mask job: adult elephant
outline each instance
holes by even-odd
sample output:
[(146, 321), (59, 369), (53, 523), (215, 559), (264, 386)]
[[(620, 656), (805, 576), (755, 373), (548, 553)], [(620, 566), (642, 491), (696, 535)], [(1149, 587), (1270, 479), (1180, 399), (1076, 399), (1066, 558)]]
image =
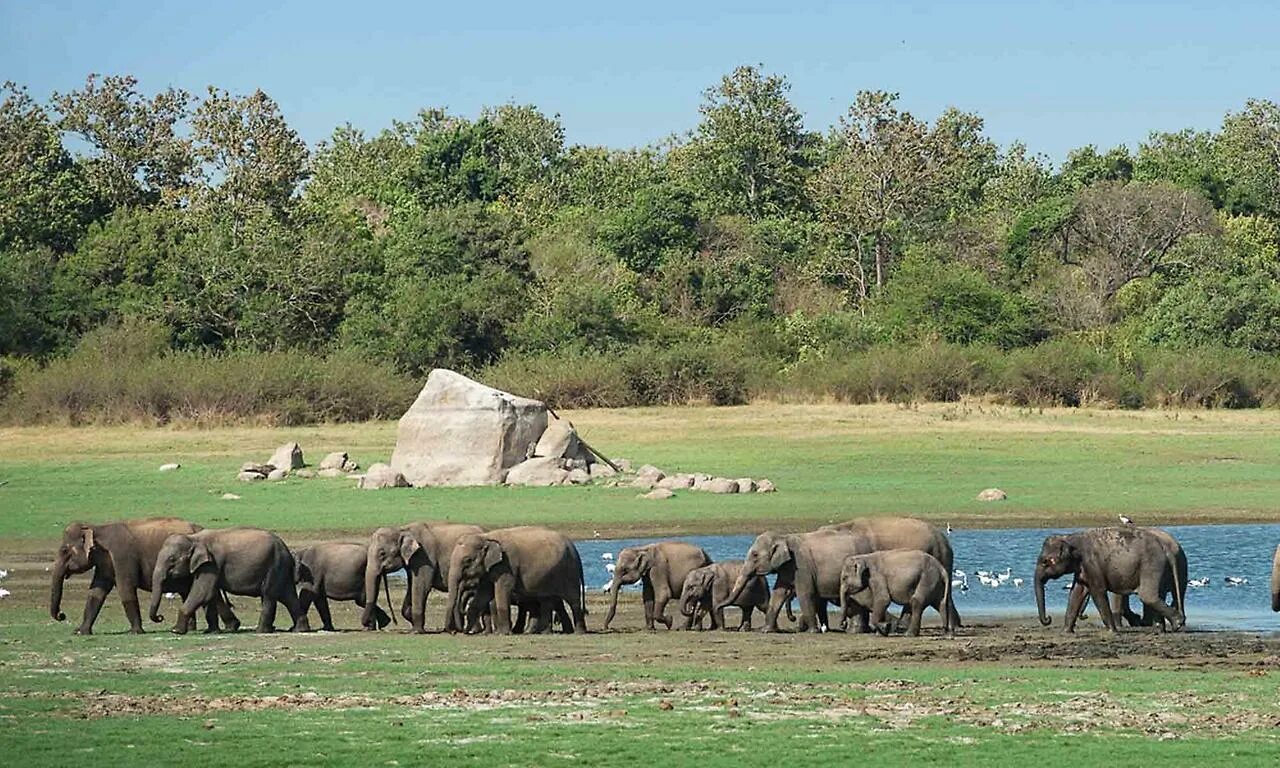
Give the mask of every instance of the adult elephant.
[(1273, 560), (1273, 566), (1270, 584), (1272, 601), (1271, 603), (1273, 612), (1280, 612), (1280, 547), (1278, 545)]
[[(410, 623), (413, 633), (425, 633), (425, 615), (427, 598), (432, 589), (443, 591), (448, 589), (449, 561), (454, 545), (462, 536), (481, 533), (484, 529), (474, 525), (440, 522), (415, 522), (398, 527), (383, 527), (374, 531), (368, 542), (364, 583), (364, 609), (360, 623), (367, 627), (371, 624), (377, 603), (379, 580), (384, 581), (389, 573), (404, 569), (407, 576), (407, 590), (401, 612)], [(454, 613), (450, 610), (445, 621), (445, 630), (461, 629), (462, 625), (454, 624)]]
[(734, 604), (754, 578), (776, 574), (764, 628), (766, 632), (778, 632), (778, 615), (794, 593), (801, 610), (799, 629), (817, 632), (826, 631), (826, 606), (828, 602), (838, 603), (842, 565), (846, 556), (864, 553), (865, 541), (848, 531), (835, 528), (825, 528), (807, 533), (786, 535), (770, 531), (759, 535), (748, 550), (741, 570), (728, 596), (715, 607), (722, 608)]
[[(1113, 632), (1119, 632), (1118, 620), (1107, 600), (1107, 591), (1125, 595), (1136, 592), (1144, 605), (1176, 630), (1186, 622), (1183, 611), (1185, 583), (1180, 581), (1177, 565), (1160, 537), (1145, 529), (1125, 526), (1088, 529), (1079, 533), (1049, 536), (1044, 541), (1035, 572), (1035, 590), (1039, 620), (1044, 627), (1052, 623), (1045, 610), (1045, 582), (1072, 573), (1074, 580), (1064, 622), (1064, 631), (1073, 632), (1086, 596), (1093, 599), (1106, 626)], [(1175, 598), (1173, 607), (1166, 605), (1162, 596), (1172, 591)]]
[(585, 632), (585, 589), (580, 555), (572, 541), (562, 534), (542, 527), (526, 526), (465, 535), (458, 539), (449, 558), (448, 589), (450, 596), (449, 611), (458, 627), (463, 625), (464, 595), (493, 593), (493, 630), (499, 634), (511, 634), (510, 610), (512, 605), (535, 600), (548, 611), (552, 600), (560, 599), (571, 610), (573, 631)]
[(188, 534), (176, 534), (168, 537), (159, 551), (152, 575), (151, 621), (158, 622), (165, 620), (159, 612), (162, 593), (169, 584), (190, 579), (191, 586), (172, 631), (177, 634), (187, 633), (195, 610), (213, 601), (220, 592), (261, 598), (261, 609), (257, 632), (272, 632), (278, 603), (283, 602), (292, 620), (292, 631), (309, 631), (307, 616), (301, 610), (295, 587), (295, 562), (292, 552), (276, 534), (258, 528), (235, 527), (223, 529), (208, 529)]
[[(160, 549), (169, 535), (194, 533), (202, 530), (201, 526), (175, 517), (157, 517), (98, 524), (73, 522), (64, 529), (62, 541), (52, 568), (50, 604), (50, 615), (59, 622), (67, 618), (61, 609), (64, 583), (71, 575), (93, 570), (93, 575), (81, 622), (74, 633), (89, 636), (108, 594), (118, 587), (123, 608), (133, 633), (143, 633), (138, 590), (152, 591), (152, 572)], [(233, 631), (239, 627), (239, 622), (228, 604), (219, 595), (207, 608), (208, 631), (217, 631), (219, 615), (227, 628)], [(186, 596), (190, 582), (177, 582), (171, 590)]]
[[(328, 600), (351, 601), (363, 609), (366, 605), (363, 584), (366, 566), (368, 548), (365, 543), (339, 542), (323, 542), (294, 550), (295, 578), (301, 610), (305, 616), (313, 603), (326, 631), (335, 631)], [(392, 618), (378, 606), (373, 606), (371, 624), (365, 625), (367, 629), (381, 629), (391, 622)]]
[(680, 597), (685, 578), (690, 571), (712, 563), (711, 557), (700, 547), (681, 541), (661, 541), (655, 543), (622, 549), (618, 554), (609, 588), (610, 604), (603, 626), (608, 629), (615, 615), (621, 586), (642, 582), (642, 592), (646, 630), (655, 630), (655, 622), (661, 622), (670, 630), (673, 621), (664, 614), (668, 601)]
[[(1179, 595), (1175, 595), (1175, 607), (1185, 616), (1186, 585), (1189, 574), (1186, 555), (1179, 542), (1169, 532), (1156, 528), (1144, 528), (1158, 539), (1171, 559), (1177, 578), (1177, 583), (1183, 585), (1183, 590)], [(1153, 626), (1156, 621), (1164, 621), (1153, 611), (1144, 605), (1142, 614), (1138, 614), (1131, 610), (1127, 593), (1113, 595), (1112, 613), (1123, 618), (1132, 627), (1142, 626), (1147, 627)], [(1171, 577), (1168, 584), (1169, 590), (1162, 592), (1161, 599), (1162, 603), (1171, 594), (1174, 581)]]

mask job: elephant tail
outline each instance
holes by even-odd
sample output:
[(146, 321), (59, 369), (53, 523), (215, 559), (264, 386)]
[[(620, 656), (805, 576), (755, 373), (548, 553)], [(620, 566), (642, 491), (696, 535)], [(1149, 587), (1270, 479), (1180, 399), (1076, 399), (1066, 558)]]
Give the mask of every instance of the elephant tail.
[(579, 585), (581, 605), (583, 615), (588, 614), (586, 595), (585, 578), (580, 566), (579, 573)]
[(229, 609), (235, 609), (229, 597), (229, 595), (223, 587), (219, 587), (219, 591), (223, 600)]
[(1165, 555), (1174, 585), (1174, 589), (1175, 609), (1183, 626), (1185, 626), (1186, 621), (1186, 617), (1184, 605), (1184, 596), (1185, 584), (1180, 583), (1179, 574), (1179, 570), (1175, 558), (1172, 553), (1166, 551)]
[(951, 574), (944, 568), (940, 569), (943, 571), (944, 597), (942, 608), (944, 615), (944, 629), (949, 633), (954, 633), (956, 628), (953, 624), (953, 619), (957, 614), (954, 608), (951, 579)]

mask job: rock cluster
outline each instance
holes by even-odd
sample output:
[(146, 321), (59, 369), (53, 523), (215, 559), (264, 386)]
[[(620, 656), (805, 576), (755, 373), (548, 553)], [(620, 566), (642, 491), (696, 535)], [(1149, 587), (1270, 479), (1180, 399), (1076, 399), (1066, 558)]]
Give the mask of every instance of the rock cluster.
[(278, 481), (290, 477), (305, 479), (320, 477), (328, 478), (349, 476), (359, 468), (358, 464), (352, 460), (347, 452), (334, 452), (325, 456), (316, 469), (307, 469), (302, 448), (297, 442), (290, 442), (280, 446), (266, 463), (246, 462), (239, 468), (238, 479), (243, 482)]
[(678, 473), (669, 475), (652, 465), (644, 465), (632, 475), (623, 477), (623, 482), (632, 487), (650, 492), (641, 495), (642, 498), (655, 499), (666, 499), (674, 496), (674, 491), (687, 490), (720, 494), (770, 493), (776, 491), (776, 486), (767, 479), (740, 478), (736, 479), (712, 476), (702, 473)]

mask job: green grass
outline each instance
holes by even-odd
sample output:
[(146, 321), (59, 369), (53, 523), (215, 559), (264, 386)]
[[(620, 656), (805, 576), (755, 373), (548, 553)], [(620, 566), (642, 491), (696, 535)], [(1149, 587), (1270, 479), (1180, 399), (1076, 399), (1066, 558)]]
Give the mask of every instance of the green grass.
[[(924, 765), (1025, 766), (1036, 761), (1273, 765), (1280, 759), (1274, 664), (1280, 642), (1239, 635), (1106, 638), (1088, 629), (1062, 653), (1060, 634), (1026, 624), (968, 626), (959, 639), (617, 632), (568, 637), (413, 637), (398, 632), (255, 636), (127, 636), (118, 598), (110, 596), (94, 637), (72, 637), (87, 580), (70, 580), (64, 602), (68, 624), (48, 620), (45, 563), (65, 522), (172, 513), (212, 525), (249, 524), (276, 528), (292, 541), (365, 532), (376, 525), (420, 518), (450, 518), (488, 525), (543, 523), (577, 533), (653, 535), (700, 531), (747, 532), (773, 526), (800, 528), (859, 515), (902, 512), (965, 525), (1082, 524), (1124, 513), (1158, 523), (1274, 519), (1280, 488), (1280, 413), (1034, 411), (958, 405), (905, 408), (771, 405), (721, 409), (644, 409), (569, 413), (591, 444), (611, 454), (676, 470), (771, 478), (780, 492), (742, 497), (683, 493), (667, 503), (639, 500), (631, 488), (355, 490), (350, 481), (300, 480), (248, 486), (233, 480), (240, 462), (265, 459), (277, 444), (297, 438), (313, 460), (330, 450), (347, 449), (364, 465), (390, 456), (394, 423), (325, 426), (283, 430), (249, 427), (209, 430), (116, 428), (0, 429), (0, 561), (13, 594), (0, 605), (0, 754), (31, 766), (99, 760), (115, 765), (379, 765), (460, 764), (799, 765), (868, 761)], [(614, 626), (631, 629), (641, 625), (638, 604), (628, 596)], [(989, 485), (1006, 489), (1009, 502), (982, 505), (973, 496)], [(255, 601), (238, 598), (236, 610), (253, 624)], [(339, 627), (356, 625), (352, 607), (334, 612)], [(598, 626), (604, 608), (595, 594), (589, 624)], [(183, 470), (158, 474), (159, 464), (177, 460)]]

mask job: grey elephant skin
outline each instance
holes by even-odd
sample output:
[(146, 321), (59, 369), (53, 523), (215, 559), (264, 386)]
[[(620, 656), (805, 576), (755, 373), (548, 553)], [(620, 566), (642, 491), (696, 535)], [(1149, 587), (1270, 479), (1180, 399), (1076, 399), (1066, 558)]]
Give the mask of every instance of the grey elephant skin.
[(844, 559), (850, 555), (861, 554), (865, 543), (847, 531), (834, 529), (822, 529), (807, 533), (786, 535), (775, 532), (766, 532), (757, 537), (746, 554), (742, 569), (722, 607), (737, 601), (752, 579), (774, 573), (776, 577), (763, 630), (770, 632), (778, 631), (778, 615), (794, 593), (800, 607), (799, 630), (824, 631), (827, 625), (826, 607), (828, 602), (839, 602), (840, 574)]
[(283, 602), (290, 615), (293, 631), (309, 631), (309, 625), (298, 600), (295, 585), (295, 562), (292, 552), (276, 534), (258, 528), (237, 527), (222, 529), (208, 529), (189, 534), (170, 535), (158, 554), (152, 577), (153, 589), (150, 611), (152, 621), (159, 622), (164, 620), (159, 611), (161, 595), (166, 585), (175, 580), (191, 579), (191, 589), (179, 610), (173, 633), (182, 634), (188, 631), (194, 611), (211, 602), (222, 592), (262, 599), (257, 632), (274, 632), (274, 620), (278, 604)]
[[(295, 567), (295, 579), (301, 611), (305, 616), (313, 604), (322, 622), (322, 629), (335, 632), (328, 600), (350, 601), (362, 608), (366, 605), (364, 586), (368, 547), (365, 543), (343, 542), (321, 542), (294, 551)], [(372, 611), (372, 619), (365, 629), (381, 629), (391, 622), (391, 617), (375, 604)]]
[[(175, 517), (156, 517), (97, 524), (73, 522), (64, 529), (62, 542), (52, 567), (50, 613), (55, 620), (62, 621), (66, 618), (61, 609), (64, 581), (72, 575), (92, 570), (93, 575), (81, 622), (75, 632), (84, 635), (90, 634), (107, 596), (114, 588), (118, 588), (124, 611), (134, 634), (143, 632), (138, 590), (152, 591), (152, 575), (158, 553), (169, 535), (197, 533), (202, 527)], [(219, 615), (230, 630), (238, 628), (239, 622), (227, 604), (220, 598), (210, 604), (207, 616), (211, 632), (217, 630)], [(174, 583), (171, 591), (186, 596), (189, 590), (189, 580)]]
[[(1186, 596), (1185, 587), (1188, 577), (1188, 567), (1186, 555), (1180, 543), (1169, 532), (1156, 528), (1143, 528), (1159, 539), (1164, 547), (1174, 566), (1179, 584), (1183, 585), (1183, 591), (1174, 598), (1180, 601), (1175, 606), (1185, 617), (1186, 613), (1185, 602)], [(1112, 598), (1112, 611), (1115, 616), (1121, 617), (1132, 627), (1150, 627), (1159, 622), (1162, 629), (1166, 628), (1165, 620), (1144, 604), (1142, 614), (1135, 613), (1130, 607), (1129, 594), (1115, 594)], [(1172, 592), (1174, 581), (1168, 578), (1168, 590), (1162, 592), (1161, 600), (1165, 601)], [(1087, 599), (1082, 605), (1082, 612), (1087, 604)]]
[[(455, 544), (462, 536), (484, 532), (479, 526), (444, 522), (414, 522), (402, 526), (379, 528), (371, 534), (368, 545), (364, 585), (364, 607), (361, 624), (368, 627), (374, 620), (374, 610), (377, 605), (379, 583), (391, 572), (404, 569), (407, 577), (407, 590), (401, 612), (410, 623), (413, 633), (425, 633), (425, 615), (427, 599), (431, 590), (447, 591), (450, 557)], [(454, 624), (454, 614), (451, 610), (446, 617), (445, 630), (462, 629)]]
[[(1107, 591), (1123, 595), (1136, 593), (1144, 606), (1177, 630), (1185, 624), (1185, 616), (1183, 612), (1185, 583), (1180, 582), (1177, 565), (1161, 538), (1148, 530), (1130, 526), (1089, 529), (1078, 533), (1048, 536), (1045, 540), (1036, 566), (1034, 586), (1039, 619), (1042, 625), (1049, 626), (1051, 622), (1045, 611), (1045, 582), (1071, 573), (1074, 578), (1064, 621), (1064, 631), (1072, 632), (1082, 609), (1086, 595), (1094, 601), (1105, 625), (1113, 632), (1119, 632), (1118, 620), (1107, 600)], [(1175, 598), (1173, 607), (1166, 604), (1163, 596), (1172, 592)]]
[(753, 612), (767, 613), (770, 597), (768, 584), (765, 577), (759, 576), (749, 579), (746, 586), (734, 601), (729, 602), (728, 597), (741, 572), (744, 560), (719, 561), (693, 570), (687, 574), (682, 586), (680, 600), (680, 611), (686, 618), (685, 628), (690, 629), (701, 621), (701, 614), (710, 614), (710, 629), (728, 630), (723, 609), (729, 605), (741, 609), (742, 615), (736, 631), (747, 631), (751, 630)]
[(1280, 612), (1280, 546), (1278, 546), (1273, 557), (1273, 565), (1270, 583), (1271, 597), (1271, 603), (1273, 612)]
[(694, 569), (710, 564), (712, 560), (703, 548), (685, 542), (673, 541), (662, 541), (646, 545), (625, 548), (619, 552), (610, 584), (610, 604), (603, 626), (608, 629), (615, 615), (621, 586), (641, 582), (646, 629), (653, 630), (658, 621), (670, 629), (673, 621), (664, 614), (668, 601), (680, 597), (685, 578)]
[(904, 606), (911, 614), (907, 635), (919, 636), (924, 608), (932, 607), (942, 616), (944, 632), (952, 635), (950, 571), (932, 556), (917, 550), (891, 550), (847, 557), (842, 566), (840, 594), (841, 615), (847, 618), (855, 612), (870, 614), (870, 623), (887, 636), (890, 624), (886, 620), (887, 609), (893, 604)]
[(526, 601), (537, 601), (544, 612), (550, 611), (553, 600), (562, 600), (572, 614), (573, 631), (586, 632), (585, 586), (580, 555), (572, 541), (562, 534), (542, 527), (523, 526), (461, 536), (456, 542), (449, 560), (448, 590), (450, 595), (449, 611), (458, 627), (463, 625), (462, 612), (467, 594), (492, 592), (493, 631), (500, 635), (512, 632), (510, 608)]

